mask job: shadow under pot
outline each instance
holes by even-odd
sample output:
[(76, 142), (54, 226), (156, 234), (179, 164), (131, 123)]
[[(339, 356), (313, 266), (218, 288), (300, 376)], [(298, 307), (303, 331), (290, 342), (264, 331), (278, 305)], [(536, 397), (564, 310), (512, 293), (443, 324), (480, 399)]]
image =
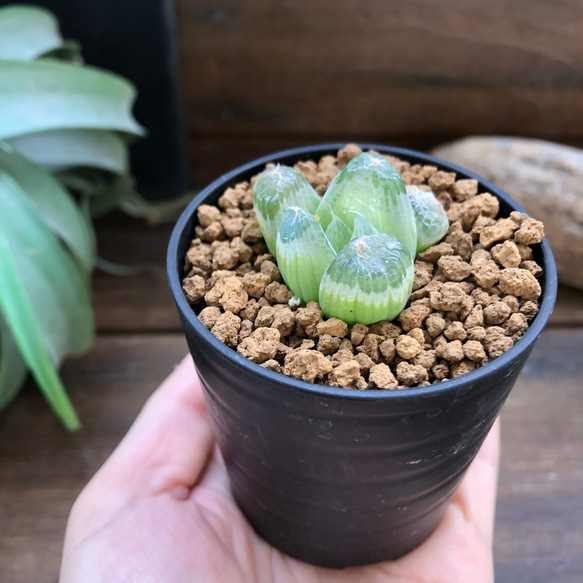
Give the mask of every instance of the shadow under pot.
[[(291, 556), (314, 565), (337, 568), (368, 564), (400, 557), (421, 544), (438, 526), (452, 497), (498, 415), (536, 341), (551, 315), (556, 295), (557, 279), (555, 265), (547, 240), (533, 247), (534, 257), (544, 270), (540, 283), (543, 291), (540, 310), (526, 333), (510, 350), (481, 368), (457, 378), (429, 386), (397, 390), (360, 390), (329, 387), (300, 381), (266, 369), (246, 359), (220, 342), (203, 326), (184, 297), (181, 287), (182, 271), (196, 222), (196, 210), (200, 204), (215, 204), (226, 188), (260, 173), (268, 162), (292, 165), (301, 160), (317, 160), (325, 155), (335, 155), (343, 143), (295, 149), (267, 156), (229, 172), (204, 189), (185, 210), (174, 229), (168, 252), (168, 276), (186, 338), (203, 386), (210, 415), (230, 479), (235, 500), (257, 533), (273, 546)], [(512, 210), (525, 211), (505, 193), (479, 176), (434, 157), (408, 150), (362, 143), (360, 147), (391, 155), (414, 164), (428, 164), (457, 173), (458, 177), (478, 179), (479, 192), (489, 191), (500, 200), (500, 216), (507, 216)]]

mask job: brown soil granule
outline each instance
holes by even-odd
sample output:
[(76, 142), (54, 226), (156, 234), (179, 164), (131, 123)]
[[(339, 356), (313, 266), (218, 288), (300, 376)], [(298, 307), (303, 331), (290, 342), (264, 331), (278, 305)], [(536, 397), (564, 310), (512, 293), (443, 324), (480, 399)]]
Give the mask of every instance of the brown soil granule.
[[(328, 382), (331, 386), (336, 386), (346, 388), (366, 388), (367, 383), (361, 375), (359, 364), (354, 360), (348, 359), (335, 366), (335, 367), (329, 375)], [(364, 384), (364, 386), (358, 386)]]
[(241, 341), (237, 347), (237, 351), (243, 356), (255, 362), (260, 364), (270, 359), (274, 359), (278, 351), (280, 340), (280, 334), (275, 328), (262, 327), (257, 329), (246, 338)]
[[(190, 249), (186, 253), (183, 284), (184, 295), (204, 326), (229, 347), (266, 369), (306, 381), (353, 389), (394, 389), (425, 385), (457, 377), (484, 365), (505, 352), (523, 336), (539, 309), (541, 267), (534, 261), (531, 246), (539, 243), (544, 235), (542, 223), (515, 211), (508, 217), (499, 217), (499, 202), (491, 193), (479, 192), (477, 180), (457, 179), (455, 174), (385, 156), (400, 172), (405, 183), (432, 189), (446, 210), (451, 225), (443, 241), (421, 253), (415, 261), (415, 279), (410, 300), (395, 322), (349, 325), (335, 318), (325, 319), (316, 301), (303, 306), (295, 304), (274, 259), (265, 246), (253, 209), (252, 186), (257, 177), (228, 188), (218, 200), (218, 206), (202, 205), (197, 209), (198, 222)], [(352, 144), (340, 150), (336, 156), (325, 156), (318, 161), (302, 161), (294, 165), (321, 196), (335, 176), (362, 149)]]

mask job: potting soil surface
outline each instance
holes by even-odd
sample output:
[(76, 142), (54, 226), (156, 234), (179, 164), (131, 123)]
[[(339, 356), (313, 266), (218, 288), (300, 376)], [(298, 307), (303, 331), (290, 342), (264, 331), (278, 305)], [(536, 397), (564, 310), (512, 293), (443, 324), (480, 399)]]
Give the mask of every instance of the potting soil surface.
[[(541, 267), (533, 259), (531, 245), (539, 244), (543, 236), (543, 224), (517, 211), (500, 218), (498, 198), (487, 192), (478, 192), (477, 180), (456, 178), (456, 174), (430, 166), (413, 165), (388, 155), (384, 157), (399, 171), (405, 184), (432, 190), (446, 210), (451, 227), (442, 242), (417, 255), (413, 291), (407, 305), (395, 321), (349, 326), (336, 318), (326, 319), (316, 302), (296, 307), (271, 254), (267, 250), (253, 208), (253, 184), (258, 175), (225, 191), (216, 206), (202, 205), (198, 208), (198, 224), (184, 266), (183, 291), (202, 324), (221, 341), (245, 357), (266, 368), (305, 381), (356, 389), (395, 389), (432, 384), (470, 372), (503, 354), (523, 336), (539, 309)], [(338, 151), (337, 156), (325, 156), (318, 161), (298, 162), (295, 166), (321, 196), (334, 177), (361, 149), (351, 144)]]

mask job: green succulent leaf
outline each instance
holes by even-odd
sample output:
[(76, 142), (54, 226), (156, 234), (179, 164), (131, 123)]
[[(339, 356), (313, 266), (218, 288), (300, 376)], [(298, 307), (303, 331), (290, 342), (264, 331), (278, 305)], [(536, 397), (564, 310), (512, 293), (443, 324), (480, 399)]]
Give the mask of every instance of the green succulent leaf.
[[(23, 196), (35, 205), (47, 226), (66, 244), (69, 250), (83, 268), (87, 276), (94, 266), (96, 257), (96, 249), (94, 232), (91, 225), (82, 214), (69, 192), (66, 191), (52, 175), (15, 151), (12, 147), (4, 143), (0, 143), (0, 170), (9, 174), (20, 187)], [(0, 192), (0, 200), (5, 196)]]
[(139, 135), (143, 134), (143, 129), (132, 117), (131, 108), (135, 98), (135, 89), (129, 82), (113, 74), (93, 68), (50, 59), (42, 59), (28, 62), (11, 60), (0, 61), (0, 110), (3, 120), (0, 126), (0, 139), (13, 138), (20, 135), (59, 129), (99, 129), (114, 130)]
[(313, 214), (321, 199), (300, 172), (290, 167), (278, 164), (276, 167), (265, 170), (256, 180), (253, 189), (254, 206), (259, 224), (266, 243), (272, 255), (276, 256), (276, 242), (280, 215), (283, 209), (293, 206), (298, 206)]
[(45, 53), (59, 48), (63, 43), (55, 17), (48, 10), (38, 7), (14, 5), (0, 8), (0, 59), (9, 59), (29, 61)]
[(328, 266), (333, 260), (336, 254), (318, 221), (313, 215), (299, 207), (290, 207), (281, 212), (277, 235), (276, 256), (279, 268), (283, 278), (293, 294), (305, 303), (312, 301), (318, 301), (318, 293), (321, 279)]
[(6, 406), (18, 392), (23, 384), (27, 374), (27, 368), (9, 328), (0, 313), (0, 410)]
[(365, 235), (369, 235), (378, 234), (379, 231), (375, 228), (366, 216), (361, 213), (357, 211), (353, 211), (354, 218), (353, 229), (351, 239), (355, 239)]
[(78, 427), (78, 421), (56, 372), (56, 368), (65, 356), (82, 354), (91, 346), (93, 339), (93, 320), (87, 279), (44, 221), (42, 216), (18, 183), (4, 171), (0, 171), (0, 195), (3, 211), (0, 215), (0, 309), (28, 366), (48, 401), (65, 425), (71, 429)]
[(364, 215), (380, 233), (390, 234), (398, 238), (413, 257), (416, 249), (416, 228), (414, 214), (400, 174), (384, 157), (366, 152), (354, 157), (334, 178), (316, 210), (316, 214), (320, 216), (323, 227), (327, 228), (332, 220), (332, 211), (352, 229), (354, 225), (354, 211), (358, 211)]
[(52, 130), (17, 136), (6, 141), (23, 155), (52, 172), (62, 171), (74, 167), (92, 167), (120, 174), (128, 172), (129, 168), (127, 143), (120, 135), (112, 131), (88, 129), (64, 129), (60, 130)]
[(421, 253), (431, 246), (439, 242), (445, 235), (449, 228), (449, 221), (445, 210), (441, 204), (431, 191), (425, 191), (416, 186), (407, 186), (407, 193), (409, 196), (415, 217), (417, 232), (417, 253)]
[(319, 290), (319, 302), (324, 313), (328, 318), (333, 317), (340, 319), (349, 324), (362, 323), (366, 325), (382, 320), (392, 320), (401, 312), (411, 293), (414, 275), (413, 258), (400, 241), (394, 236), (382, 233), (374, 235), (368, 235), (352, 240), (340, 251), (324, 273)]
[(332, 219), (325, 232), (328, 239), (337, 253), (352, 239), (352, 232), (342, 220), (333, 213), (332, 214)]

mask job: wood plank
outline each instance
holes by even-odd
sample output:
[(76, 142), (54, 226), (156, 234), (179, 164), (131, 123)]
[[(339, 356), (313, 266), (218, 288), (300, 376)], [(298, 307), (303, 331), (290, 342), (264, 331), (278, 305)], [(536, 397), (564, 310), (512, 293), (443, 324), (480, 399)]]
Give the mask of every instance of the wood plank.
[[(66, 517), (74, 498), (122, 437), (148, 396), (187, 349), (181, 334), (170, 335), (111, 335), (100, 337), (93, 352), (83, 359), (68, 362), (63, 369), (64, 379), (84, 423), (83, 431), (72, 435), (66, 434), (59, 426), (36, 390), (31, 385), (0, 417), (0, 557), (2, 583), (56, 583)], [(574, 583), (580, 581), (583, 513), (583, 477), (581, 453), (583, 449), (583, 394), (581, 390), (583, 330), (556, 329), (544, 333), (506, 405), (503, 415), (503, 452), (495, 543), (498, 583)]]
[(83, 423), (83, 430), (70, 435), (61, 428), (35, 387), (28, 385), (24, 392), (0, 417), (0, 522), (2, 529), (0, 536), (0, 570), (2, 583), (56, 583), (67, 515), (76, 496), (122, 438), (148, 396), (186, 352), (186, 343), (180, 335), (158, 335), (154, 337), (127, 336), (99, 338), (92, 353), (83, 359), (68, 362), (63, 368), (63, 378)]
[(544, 0), (495, 0), (485, 3), (480, 0), (450, 0), (446, 5), (428, 0), (388, 3), (381, 0), (341, 0), (332, 7), (326, 0), (314, 0), (308, 6), (287, 0), (275, 4), (266, 0), (178, 0), (177, 5), (189, 134), (198, 136), (351, 135), (417, 135), (491, 133), (544, 136), (583, 135), (583, 41), (577, 24), (583, 21), (583, 4)]
[(180, 324), (174, 303), (168, 285), (165, 270), (165, 262), (167, 246), (173, 225), (169, 224), (150, 226), (144, 222), (130, 218), (119, 213), (115, 213), (97, 221), (98, 246), (100, 257), (122, 265), (143, 265), (149, 267), (149, 272), (127, 276), (119, 276), (97, 271), (93, 279), (93, 303), (95, 311), (97, 329), (102, 332), (113, 331), (151, 331), (180, 330)]
[(580, 583), (583, 571), (583, 531), (581, 527), (583, 516), (583, 375), (581, 352), (583, 345), (583, 331), (552, 330), (543, 333), (503, 411), (503, 449), (495, 541), (496, 581), (500, 583)]
[(460, 136), (453, 134), (439, 136), (389, 135), (383, 136), (366, 134), (362, 132), (352, 135), (343, 131), (334, 135), (320, 135), (316, 133), (304, 136), (285, 136), (259, 137), (246, 135), (223, 137), (191, 135), (188, 140), (191, 178), (193, 184), (198, 187), (203, 187), (226, 172), (262, 156), (288, 149), (316, 144), (351, 142), (387, 144), (419, 150), (429, 150), (438, 145), (455, 139)]

